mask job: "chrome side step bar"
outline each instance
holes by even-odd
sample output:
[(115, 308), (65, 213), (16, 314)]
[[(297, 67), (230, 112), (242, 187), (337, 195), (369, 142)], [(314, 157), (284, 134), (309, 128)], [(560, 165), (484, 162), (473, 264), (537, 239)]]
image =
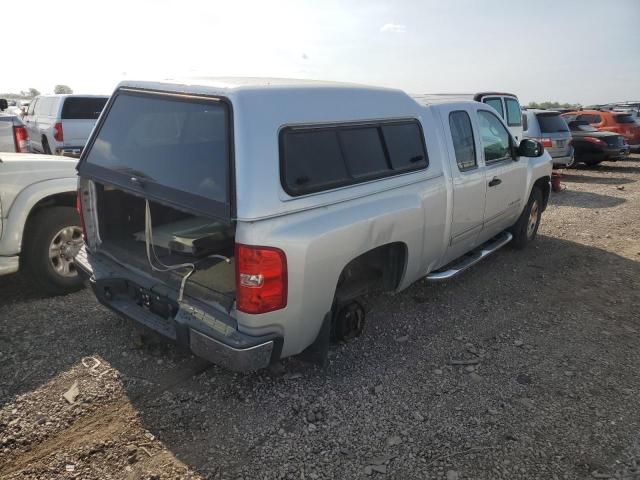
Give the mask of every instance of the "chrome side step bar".
[(498, 250), (511, 241), (513, 237), (511, 233), (504, 232), (491, 239), (476, 249), (463, 256), (439, 270), (430, 273), (425, 277), (429, 281), (440, 281), (447, 280), (456, 276), (465, 270), (476, 264), (491, 254)]

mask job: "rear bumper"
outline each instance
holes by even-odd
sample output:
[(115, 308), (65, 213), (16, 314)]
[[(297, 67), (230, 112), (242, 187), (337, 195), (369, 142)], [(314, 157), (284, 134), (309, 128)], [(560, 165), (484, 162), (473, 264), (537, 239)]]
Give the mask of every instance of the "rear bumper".
[(9, 274), (17, 272), (19, 269), (19, 256), (15, 256), (5, 257), (0, 256), (0, 276)]
[(608, 147), (603, 150), (607, 159), (621, 159), (627, 157), (629, 154), (631, 149), (630, 146), (625, 144), (625, 145), (617, 147)]
[[(194, 299), (187, 299), (180, 303), (163, 293), (159, 293), (157, 281), (152, 282), (137, 275), (110, 260), (90, 254), (83, 248), (74, 261), (78, 270), (91, 287), (100, 303), (120, 315), (156, 332), (190, 350), (194, 355), (234, 371), (250, 371), (267, 367), (271, 362), (279, 358), (282, 344), (282, 339), (274, 335), (257, 337), (248, 335), (238, 331), (234, 319), (224, 312), (216, 310)], [(164, 315), (158, 314), (159, 310), (165, 311)]]
[(79, 158), (82, 152), (83, 148), (84, 147), (78, 147), (69, 146), (65, 147), (58, 147), (54, 150), (56, 155), (60, 155), (67, 156), (73, 158)]

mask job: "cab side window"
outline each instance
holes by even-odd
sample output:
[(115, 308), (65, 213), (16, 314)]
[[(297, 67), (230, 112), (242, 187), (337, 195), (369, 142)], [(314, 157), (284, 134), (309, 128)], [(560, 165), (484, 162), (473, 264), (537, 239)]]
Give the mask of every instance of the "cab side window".
[(472, 126), (470, 118), (466, 111), (455, 111), (450, 113), (449, 118), (450, 129), (458, 168), (461, 172), (471, 170), (477, 168), (476, 152)]
[(492, 98), (487, 98), (483, 99), (483, 103), (484, 103), (490, 106), (499, 113), (502, 118), (505, 118), (501, 99), (499, 98), (494, 97)]
[(27, 110), (27, 115), (33, 115), (37, 104), (39, 103), (39, 99), (37, 98), (31, 102)]
[(498, 162), (511, 157), (511, 146), (509, 133), (497, 117), (493, 113), (483, 110), (478, 110), (478, 124), (485, 157), (485, 162), (487, 165)]

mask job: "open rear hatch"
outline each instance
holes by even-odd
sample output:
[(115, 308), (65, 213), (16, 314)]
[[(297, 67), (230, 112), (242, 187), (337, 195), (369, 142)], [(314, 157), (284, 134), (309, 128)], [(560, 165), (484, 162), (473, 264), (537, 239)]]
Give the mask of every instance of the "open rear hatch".
[(220, 99), (121, 89), (112, 98), (81, 159), (78, 170), (83, 182), (87, 179), (94, 183), (93, 208), (97, 215), (84, 219), (89, 222), (97, 218), (97, 225), (92, 225), (95, 234), (93, 252), (102, 253), (123, 266), (152, 277), (176, 292), (205, 300), (213, 300), (230, 308), (235, 295), (235, 271), (233, 258), (235, 225), (231, 220), (229, 114), (228, 106)]

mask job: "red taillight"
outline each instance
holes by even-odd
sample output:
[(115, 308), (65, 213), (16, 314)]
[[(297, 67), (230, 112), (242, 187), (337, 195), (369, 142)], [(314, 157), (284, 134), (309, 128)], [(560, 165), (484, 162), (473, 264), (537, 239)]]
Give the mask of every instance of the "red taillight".
[(81, 197), (81, 191), (79, 190), (77, 191), (76, 208), (77, 212), (79, 216), (80, 224), (80, 225), (82, 229), (84, 238), (86, 239), (87, 238), (82, 206)]
[(63, 134), (63, 130), (62, 123), (58, 122), (54, 124), (54, 139), (59, 142), (62, 142), (64, 138)]
[(29, 139), (27, 129), (23, 126), (14, 126), (13, 128), (15, 147), (16, 152), (21, 153), (25, 153), (29, 151)]
[(540, 138), (539, 140), (545, 148), (551, 148), (552, 146), (552, 140), (549, 138)]
[(597, 138), (593, 137), (583, 137), (583, 140), (596, 145), (604, 145), (607, 144), (603, 141)]
[(235, 250), (236, 274), (236, 304), (239, 311), (252, 314), (264, 313), (284, 308), (287, 303), (287, 271), (286, 256), (282, 250), (271, 247), (250, 246), (236, 243)]

